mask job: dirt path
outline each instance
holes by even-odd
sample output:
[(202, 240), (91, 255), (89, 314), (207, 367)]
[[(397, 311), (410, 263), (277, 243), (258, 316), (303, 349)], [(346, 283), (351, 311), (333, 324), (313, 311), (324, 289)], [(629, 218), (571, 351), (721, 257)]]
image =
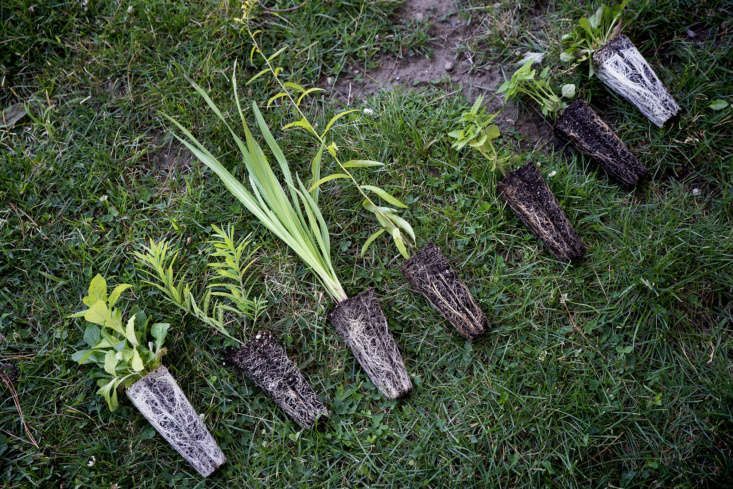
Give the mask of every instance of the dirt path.
[(500, 65), (493, 66), (488, 69), (477, 69), (466, 55), (459, 55), (458, 48), (472, 37), (474, 28), (467, 19), (461, 19), (453, 2), (449, 0), (407, 0), (398, 14), (400, 20), (414, 19), (419, 21), (424, 19), (431, 23), (429, 33), (432, 40), (432, 57), (428, 58), (419, 55), (401, 58), (386, 55), (379, 63), (379, 68), (365, 74), (358, 70), (352, 71), (346, 76), (338, 80), (331, 88), (333, 94), (350, 104), (382, 89), (387, 89), (395, 85), (414, 86), (429, 84), (453, 83), (462, 87), (468, 97), (477, 89), (484, 91), (493, 91), (503, 80)]
[[(493, 112), (503, 108), (499, 121), (503, 128), (514, 127), (527, 138), (531, 145), (544, 145), (552, 136), (550, 126), (540, 117), (530, 114), (520, 114), (513, 105), (504, 106), (501, 99), (495, 92), (504, 79), (504, 68), (498, 63), (479, 67), (474, 64), (469, 51), (460, 49), (476, 35), (479, 27), (467, 19), (462, 19), (454, 2), (450, 0), (407, 0), (397, 15), (400, 21), (415, 20), (427, 20), (431, 25), (429, 32), (431, 39), (432, 54), (430, 58), (418, 55), (401, 58), (386, 55), (378, 62), (378, 69), (365, 73), (360, 70), (349, 70), (346, 75), (336, 81), (326, 80), (322, 84), (333, 96), (342, 100), (348, 105), (359, 103), (373, 93), (396, 86), (415, 87), (428, 85), (444, 87), (462, 91), (468, 100), (473, 101), (480, 93), (485, 96), (487, 109)], [(512, 66), (505, 69), (510, 71)]]

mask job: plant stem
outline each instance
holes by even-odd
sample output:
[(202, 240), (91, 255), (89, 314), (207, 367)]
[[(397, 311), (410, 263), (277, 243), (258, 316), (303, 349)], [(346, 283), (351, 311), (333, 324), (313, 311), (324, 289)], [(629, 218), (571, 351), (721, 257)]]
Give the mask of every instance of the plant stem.
[[(299, 106), (292, 97), (289, 91), (279, 78), (269, 59), (265, 56), (256, 40), (255, 36), (250, 29), (248, 24), (246, 24), (246, 30), (252, 41), (257, 52), (264, 61), (268, 69), (280, 88), (302, 119), (307, 120), (306, 116)], [(384, 219), (387, 223), (390, 221), (369, 196), (362, 188), (350, 171), (345, 167), (336, 153), (329, 152), (338, 165), (342, 172), (346, 174), (361, 195), (375, 210), (374, 212)], [(316, 137), (317, 141), (322, 148), (326, 148), (326, 142), (318, 132), (314, 130), (312, 134)], [(400, 252), (404, 259), (410, 259), (409, 252), (407, 254)]]

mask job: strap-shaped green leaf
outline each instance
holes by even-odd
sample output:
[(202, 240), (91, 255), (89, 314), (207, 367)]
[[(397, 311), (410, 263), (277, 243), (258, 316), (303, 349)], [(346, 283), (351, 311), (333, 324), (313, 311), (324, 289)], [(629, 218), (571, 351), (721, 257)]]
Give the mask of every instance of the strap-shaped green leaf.
[(370, 235), (365, 242), (362, 247), (360, 254), (361, 258), (365, 256), (366, 252), (373, 242), (381, 236), (385, 231), (385, 229), (379, 229)]
[(384, 163), (372, 160), (365, 160), (356, 159), (352, 160), (349, 160), (343, 163), (343, 167), (350, 169), (354, 169), (374, 167), (380, 167), (384, 166)]
[(324, 138), (326, 134), (327, 134), (337, 121), (346, 116), (353, 113), (359, 111), (356, 109), (350, 109), (336, 114), (330, 119), (321, 135), (321, 138)]
[(319, 188), (323, 184), (330, 181), (338, 179), (348, 179), (349, 175), (342, 173), (334, 173), (322, 178), (315, 182), (311, 184), (309, 188), (309, 192), (311, 192), (315, 189)]
[(407, 206), (398, 199), (379, 187), (374, 186), (370, 185), (362, 185), (361, 188), (366, 191), (372, 192), (380, 198), (386, 202), (397, 207), (402, 208), (407, 208)]

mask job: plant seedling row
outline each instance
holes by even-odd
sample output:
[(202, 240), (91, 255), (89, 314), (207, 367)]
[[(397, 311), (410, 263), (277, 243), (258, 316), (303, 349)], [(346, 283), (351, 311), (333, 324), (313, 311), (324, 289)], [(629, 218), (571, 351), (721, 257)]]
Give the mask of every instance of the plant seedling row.
[[(413, 385), (373, 287), (348, 298), (341, 286), (331, 264), (328, 229), (318, 206), (318, 185), (343, 176), (317, 178), (315, 192), (292, 177), (287, 161), (254, 103), (253, 107), (259, 128), (281, 170), (285, 185), (275, 176), (265, 154), (248, 129), (237, 98), (237, 106), (246, 136), (240, 139), (205, 92), (194, 84), (197, 91), (230, 131), (241, 152), (249, 175), (250, 188), (244, 186), (187, 130), (171, 119), (184, 136), (179, 138), (269, 230), (288, 244), (319, 278), (335, 303), (327, 318), (379, 391), (389, 399), (399, 399), (410, 393)], [(77, 314), (96, 326), (84, 333), (90, 349), (76, 352), (73, 358), (81, 364), (95, 363), (113, 379), (100, 384), (100, 391), (112, 409), (116, 409), (118, 388), (124, 388), (128, 398), (155, 429), (205, 478), (226, 462), (223, 453), (169, 371), (160, 363), (168, 324), (155, 323), (150, 330), (156, 341), (144, 346), (149, 327), (144, 313), (135, 313), (124, 327), (115, 304), (128, 285), (123, 283), (108, 296), (101, 276), (96, 276), (83, 302), (90, 308)], [(649, 173), (608, 124), (583, 99), (567, 104), (554, 93), (544, 73), (537, 79), (530, 60), (501, 89), (509, 98), (523, 92), (541, 105), (543, 114), (555, 120), (554, 130), (580, 152), (588, 156), (625, 189), (634, 189)], [(367, 196), (365, 207), (374, 212), (384, 229), (370, 237), (363, 250), (386, 229), (406, 260), (400, 269), (413, 289), (424, 297), (465, 339), (474, 340), (487, 330), (488, 319), (439, 247), (431, 242), (410, 257), (401, 235), (401, 228), (415, 241), (411, 226), (387, 208), (376, 207)], [(276, 404), (302, 428), (310, 429), (329, 416), (329, 411), (272, 333), (262, 329), (249, 341), (225, 352), (227, 361), (272, 398)], [(607, 25), (603, 44), (586, 50), (600, 81), (634, 105), (659, 128), (680, 111), (679, 106), (630, 39), (618, 32), (617, 15)], [(570, 263), (584, 257), (587, 249), (536, 166), (529, 163), (505, 174), (497, 184), (498, 194), (534, 236), (540, 239), (556, 259)], [(460, 146), (468, 143), (490, 159), (487, 148), (492, 149), (495, 167), (498, 155), (490, 142), (500, 134), (487, 121), (477, 122), (479, 99), (463, 122), (473, 123), (475, 131)], [(231, 339), (214, 317), (202, 312), (186, 294), (173, 301)], [(336, 156), (333, 145), (328, 150), (360, 191), (369, 190), (391, 203), (398, 200), (377, 187), (359, 185)], [(590, 26), (599, 29), (605, 11), (599, 8)], [(299, 125), (315, 134), (304, 115)], [(268, 64), (272, 58), (266, 58), (270, 71), (277, 80), (277, 71)], [(316, 134), (321, 146), (319, 156), (325, 147), (325, 140)], [(340, 113), (328, 125), (344, 115)]]

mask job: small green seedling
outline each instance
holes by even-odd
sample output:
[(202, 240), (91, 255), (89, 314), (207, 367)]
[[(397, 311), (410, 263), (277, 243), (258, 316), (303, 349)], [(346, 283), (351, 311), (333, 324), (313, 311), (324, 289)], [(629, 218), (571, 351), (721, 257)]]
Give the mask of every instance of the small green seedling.
[[(382, 162), (365, 159), (354, 159), (343, 162), (339, 149), (330, 132), (338, 122), (359, 111), (353, 109), (341, 111), (333, 115), (322, 131), (317, 131), (304, 112), (301, 105), (306, 98), (315, 93), (324, 92), (322, 88), (313, 87), (307, 88), (291, 81), (285, 81), (281, 79), (282, 68), (273, 64), (285, 48), (280, 49), (267, 57), (257, 42), (258, 31), (252, 32), (247, 21), (252, 10), (243, 9), (243, 21), (253, 44), (250, 54), (251, 63), (256, 53), (261, 57), (266, 67), (249, 79), (247, 86), (268, 73), (275, 82), (279, 91), (269, 98), (267, 107), (279, 100), (287, 101), (295, 112), (297, 120), (285, 125), (283, 129), (297, 129), (305, 131), (319, 145), (311, 164), (311, 177), (308, 183), (308, 189), (314, 201), (318, 202), (320, 189), (324, 184), (337, 180), (345, 180), (359, 192), (362, 198), (362, 207), (373, 215), (380, 227), (368, 237), (362, 246), (361, 255), (363, 257), (371, 244), (386, 232), (390, 235), (395, 246), (404, 258), (410, 258), (409, 247), (415, 244), (416, 238), (412, 227), (407, 220), (400, 216), (399, 212), (408, 206), (381, 187), (369, 184), (361, 184), (355, 176), (355, 170), (383, 166)], [(325, 176), (322, 175), (323, 160), (324, 156), (329, 157), (336, 163), (337, 170)]]
[(243, 140), (203, 88), (191, 81), (195, 90), (225, 126), (240, 151), (241, 160), (247, 170), (248, 177), (243, 183), (234, 177), (224, 165), (187, 129), (174, 119), (166, 116), (181, 133), (175, 137), (204, 164), (218, 176), (224, 185), (260, 223), (291, 248), (316, 275), (330, 296), (340, 303), (348, 298), (339, 280), (332, 263), (329, 231), (318, 204), (312, 193), (292, 171), (283, 151), (267, 125), (257, 105), (253, 101), (252, 108), (257, 126), (272, 154), (282, 176), (277, 178), (269, 159), (249, 128), (238, 97), (236, 76), (232, 75), (231, 83), (238, 116), (245, 136)]
[(564, 99), (574, 98), (576, 91), (575, 84), (566, 84), (561, 87), (560, 96), (556, 93), (551, 84), (549, 67), (544, 68), (539, 76), (533, 66), (533, 60), (524, 63), (512, 76), (499, 87), (498, 92), (503, 94), (507, 101), (517, 98), (521, 95), (526, 95), (537, 103), (540, 107), (543, 115), (554, 120), (568, 106)]
[(483, 107), (483, 96), (479, 96), (474, 103), (470, 110), (463, 112), (458, 121), (458, 128), (448, 133), (448, 136), (454, 140), (452, 147), (459, 151), (468, 146), (476, 150), (490, 162), (492, 172), (499, 171), (503, 176), (506, 172), (505, 164), (506, 160), (500, 159), (493, 141), (501, 136), (500, 128), (493, 122), (499, 113), (488, 113)]
[(625, 0), (613, 6), (601, 4), (592, 16), (580, 18), (572, 31), (561, 38), (565, 48), (560, 57), (561, 61), (568, 63), (581, 63), (589, 60), (589, 76), (593, 77), (594, 73), (593, 63), (591, 61), (593, 53), (603, 46), (620, 32), (621, 26), (621, 16), (629, 0)]
[(238, 241), (234, 237), (234, 230), (231, 225), (225, 228), (214, 225), (212, 237), (208, 244), (208, 268), (213, 272), (206, 284), (204, 293), (194, 294), (195, 286), (176, 270), (176, 264), (179, 254), (179, 248), (165, 240), (156, 241), (152, 239), (135, 255), (147, 276), (146, 283), (162, 292), (168, 300), (184, 312), (192, 315), (226, 337), (238, 343), (243, 343), (230, 333), (228, 316), (244, 318), (250, 322), (241, 326), (249, 329), (253, 328), (257, 318), (265, 309), (266, 301), (260, 297), (251, 297), (252, 281), (249, 274), (257, 249), (252, 247), (250, 235)]
[(82, 301), (89, 308), (71, 315), (71, 317), (83, 317), (88, 323), (83, 336), (88, 348), (74, 352), (71, 358), (80, 365), (93, 364), (102, 370), (95, 375), (99, 387), (98, 394), (104, 398), (112, 412), (118, 408), (118, 389), (127, 387), (160, 366), (162, 357), (165, 353), (164, 342), (170, 326), (166, 323), (155, 323), (150, 326), (150, 320), (143, 311), (138, 310), (125, 321), (121, 310), (116, 306), (120, 296), (132, 286), (128, 284), (119, 284), (108, 294), (106, 280), (98, 273), (90, 283), (87, 294)]

